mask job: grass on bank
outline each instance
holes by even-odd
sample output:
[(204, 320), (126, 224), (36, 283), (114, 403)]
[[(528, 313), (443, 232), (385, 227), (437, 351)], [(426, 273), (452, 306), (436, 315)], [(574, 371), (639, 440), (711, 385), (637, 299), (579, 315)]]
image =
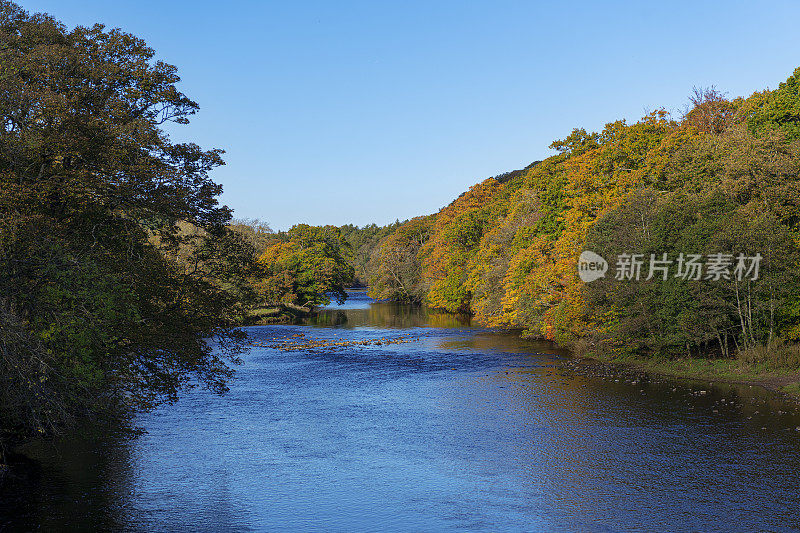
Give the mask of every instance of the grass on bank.
[(674, 377), (750, 384), (762, 386), (768, 389), (775, 390), (800, 397), (800, 346), (781, 343), (775, 343), (770, 346), (759, 346), (741, 351), (733, 358), (691, 358), (687, 357), (675, 358), (658, 357), (647, 358), (635, 356), (598, 357), (598, 359), (612, 363), (628, 365), (649, 372)]

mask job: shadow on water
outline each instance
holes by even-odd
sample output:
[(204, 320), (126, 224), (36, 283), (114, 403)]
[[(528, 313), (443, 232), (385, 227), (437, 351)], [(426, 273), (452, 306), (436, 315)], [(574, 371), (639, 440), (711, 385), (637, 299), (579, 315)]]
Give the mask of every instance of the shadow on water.
[(31, 464), (21, 466), (16, 474), (3, 486), (0, 499), (0, 531), (60, 531), (69, 530), (80, 531), (119, 530), (132, 522), (126, 513), (127, 497), (131, 492), (132, 472), (130, 466), (129, 443), (139, 432), (116, 423), (103, 425), (89, 423), (77, 428), (70, 434), (51, 440), (29, 442), (19, 450)]

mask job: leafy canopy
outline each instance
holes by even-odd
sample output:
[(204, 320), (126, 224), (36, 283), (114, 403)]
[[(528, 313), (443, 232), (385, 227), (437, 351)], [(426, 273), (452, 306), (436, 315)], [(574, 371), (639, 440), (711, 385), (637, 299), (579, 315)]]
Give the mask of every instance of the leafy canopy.
[[(220, 150), (205, 150), (194, 144), (172, 143), (163, 127), (167, 123), (186, 124), (199, 106), (177, 89), (177, 68), (155, 59), (154, 51), (136, 36), (98, 26), (69, 29), (45, 14), (29, 14), (8, 0), (0, 0), (0, 425), (9, 436), (53, 431), (75, 416), (119, 403), (144, 407), (175, 399), (180, 390), (197, 383), (222, 392), (236, 358), (238, 334), (231, 329), (241, 311), (231, 288), (243, 277), (253, 251), (224, 228), (231, 212), (216, 202), (222, 188), (211, 180), (209, 172), (223, 163)], [(212, 349), (206, 338), (220, 339), (220, 349)], [(180, 224), (198, 228), (196, 232), (183, 231)]]

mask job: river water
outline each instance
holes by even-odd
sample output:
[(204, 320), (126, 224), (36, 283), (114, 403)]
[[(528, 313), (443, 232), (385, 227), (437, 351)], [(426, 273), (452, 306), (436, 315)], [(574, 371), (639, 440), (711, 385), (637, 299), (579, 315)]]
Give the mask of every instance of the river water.
[[(517, 336), (470, 326), (469, 322), (426, 310), (373, 302), (357, 291), (344, 306), (334, 306), (308, 325), (248, 327), (255, 346), (246, 355), (228, 394), (220, 398), (195, 390), (173, 405), (136, 417), (143, 435), (86, 429), (52, 442), (32, 444), (24, 450), (41, 464), (41, 475), (13, 498), (0, 504), (0, 530), (261, 531), (432, 531), (455, 530), (506, 531), (797, 531), (800, 526), (800, 422), (797, 407), (757, 388), (650, 380), (629, 380), (576, 374), (564, 369), (568, 355), (548, 345), (521, 340)], [(287, 341), (370, 342), (366, 345), (286, 351), (268, 346)]]

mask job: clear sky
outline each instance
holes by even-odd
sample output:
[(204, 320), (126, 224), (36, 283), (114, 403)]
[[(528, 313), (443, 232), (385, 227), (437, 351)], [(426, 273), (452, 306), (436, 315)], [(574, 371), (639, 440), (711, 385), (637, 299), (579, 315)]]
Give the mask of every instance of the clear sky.
[(240, 217), (259, 218), (277, 230), (296, 224), (379, 224), (434, 212), (481, 179), (521, 167), (550, 155), (547, 145), (579, 126), (593, 131), (618, 118), (633, 120), (660, 106), (679, 114), (693, 86), (714, 86), (732, 96), (747, 95), (785, 80), (800, 63), (800, 2), (626, 2), (388, 1), (124, 0), (20, 0), (26, 10), (49, 12), (69, 26), (100, 22), (142, 36), (156, 51), (158, 58), (179, 66), (182, 90), (202, 106), (190, 125), (173, 129), (173, 139), (226, 149), (227, 165), (213, 174), (224, 187), (223, 201)]

